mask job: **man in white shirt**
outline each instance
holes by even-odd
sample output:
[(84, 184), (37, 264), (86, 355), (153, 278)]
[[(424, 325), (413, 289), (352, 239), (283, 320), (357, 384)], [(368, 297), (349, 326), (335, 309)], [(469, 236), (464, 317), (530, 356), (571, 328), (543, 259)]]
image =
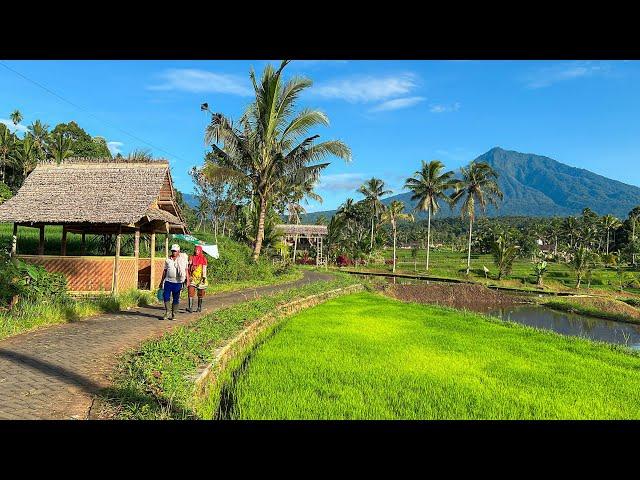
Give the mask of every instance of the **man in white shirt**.
[[(179, 302), (180, 294), (183, 284), (188, 281), (189, 277), (187, 266), (182, 257), (187, 255), (180, 253), (180, 246), (174, 243), (171, 248), (171, 255), (166, 259), (162, 276), (159, 288), (163, 288), (163, 296), (165, 311), (163, 319), (174, 320)], [(170, 317), (168, 307), (171, 297), (173, 297)]]

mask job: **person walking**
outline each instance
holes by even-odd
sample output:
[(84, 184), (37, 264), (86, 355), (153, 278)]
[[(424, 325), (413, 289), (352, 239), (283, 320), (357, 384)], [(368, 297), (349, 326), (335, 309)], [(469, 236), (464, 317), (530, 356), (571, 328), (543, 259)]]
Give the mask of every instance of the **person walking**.
[(195, 302), (196, 292), (197, 292), (197, 312), (201, 312), (203, 299), (204, 298), (207, 285), (207, 259), (203, 252), (202, 246), (198, 245), (195, 248), (194, 254), (189, 259), (189, 266), (188, 270), (190, 275), (190, 280), (188, 284), (188, 306), (187, 311), (191, 313), (195, 311), (193, 307)]
[[(163, 296), (165, 312), (163, 319), (174, 320), (177, 310), (179, 302), (181, 290), (184, 283), (189, 281), (189, 273), (180, 257), (180, 246), (174, 243), (171, 248), (171, 254), (165, 261), (164, 268), (159, 288), (163, 288)], [(173, 296), (173, 301), (171, 307), (171, 313), (169, 316), (169, 302)]]

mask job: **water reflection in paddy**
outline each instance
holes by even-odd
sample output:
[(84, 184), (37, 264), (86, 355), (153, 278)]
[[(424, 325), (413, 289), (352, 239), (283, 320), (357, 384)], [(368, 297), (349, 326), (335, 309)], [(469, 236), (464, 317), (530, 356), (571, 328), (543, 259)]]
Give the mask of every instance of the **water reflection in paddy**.
[(547, 329), (565, 335), (584, 337), (595, 340), (624, 345), (640, 350), (640, 325), (595, 318), (571, 313), (555, 311), (545, 307), (527, 305), (503, 308), (489, 309), (486, 313), (508, 321), (543, 329)]

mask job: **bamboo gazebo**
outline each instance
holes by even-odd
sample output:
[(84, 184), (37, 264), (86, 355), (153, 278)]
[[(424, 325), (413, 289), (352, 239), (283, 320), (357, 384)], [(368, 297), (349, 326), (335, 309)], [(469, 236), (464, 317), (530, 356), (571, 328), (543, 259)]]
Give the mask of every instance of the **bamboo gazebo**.
[[(87, 159), (79, 158), (65, 160), (61, 165), (47, 164), (40, 165), (30, 174), (17, 194), (0, 206), (0, 222), (13, 222), (13, 241), (11, 254), (28, 262), (39, 264), (49, 271), (63, 273), (67, 278), (70, 291), (80, 293), (107, 291), (114, 293), (131, 288), (152, 288), (160, 279), (163, 259), (155, 258), (156, 233), (165, 234), (165, 254), (168, 255), (169, 233), (189, 233), (176, 201), (169, 165), (167, 160), (133, 161), (106, 159)], [(86, 256), (85, 235), (115, 235), (115, 256)], [(18, 227), (39, 228), (39, 241), (37, 255), (21, 255), (18, 249)], [(44, 255), (45, 228), (48, 224), (62, 226), (60, 255)], [(81, 256), (67, 256), (67, 233), (82, 234)], [(134, 235), (134, 257), (121, 257), (122, 235)], [(140, 234), (150, 234), (150, 258), (139, 258)]]
[(320, 265), (326, 262), (323, 252), (323, 244), (324, 240), (328, 234), (328, 227), (324, 225), (287, 224), (281, 224), (275, 226), (276, 231), (281, 234), (286, 242), (291, 245), (297, 242), (305, 242), (310, 246), (314, 246), (316, 250), (316, 265)]

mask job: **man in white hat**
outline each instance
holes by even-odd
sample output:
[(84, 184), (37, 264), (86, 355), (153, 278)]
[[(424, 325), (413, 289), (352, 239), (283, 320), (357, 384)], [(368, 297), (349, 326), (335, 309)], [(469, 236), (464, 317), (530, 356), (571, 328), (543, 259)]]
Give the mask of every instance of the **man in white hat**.
[[(176, 312), (178, 307), (181, 290), (184, 283), (188, 281), (188, 270), (181, 256), (180, 247), (177, 243), (171, 246), (171, 254), (165, 261), (164, 269), (159, 287), (163, 289), (163, 296), (165, 311), (163, 319), (167, 319), (174, 320)], [(171, 313), (169, 316), (169, 302), (172, 296), (173, 298), (171, 309)]]

